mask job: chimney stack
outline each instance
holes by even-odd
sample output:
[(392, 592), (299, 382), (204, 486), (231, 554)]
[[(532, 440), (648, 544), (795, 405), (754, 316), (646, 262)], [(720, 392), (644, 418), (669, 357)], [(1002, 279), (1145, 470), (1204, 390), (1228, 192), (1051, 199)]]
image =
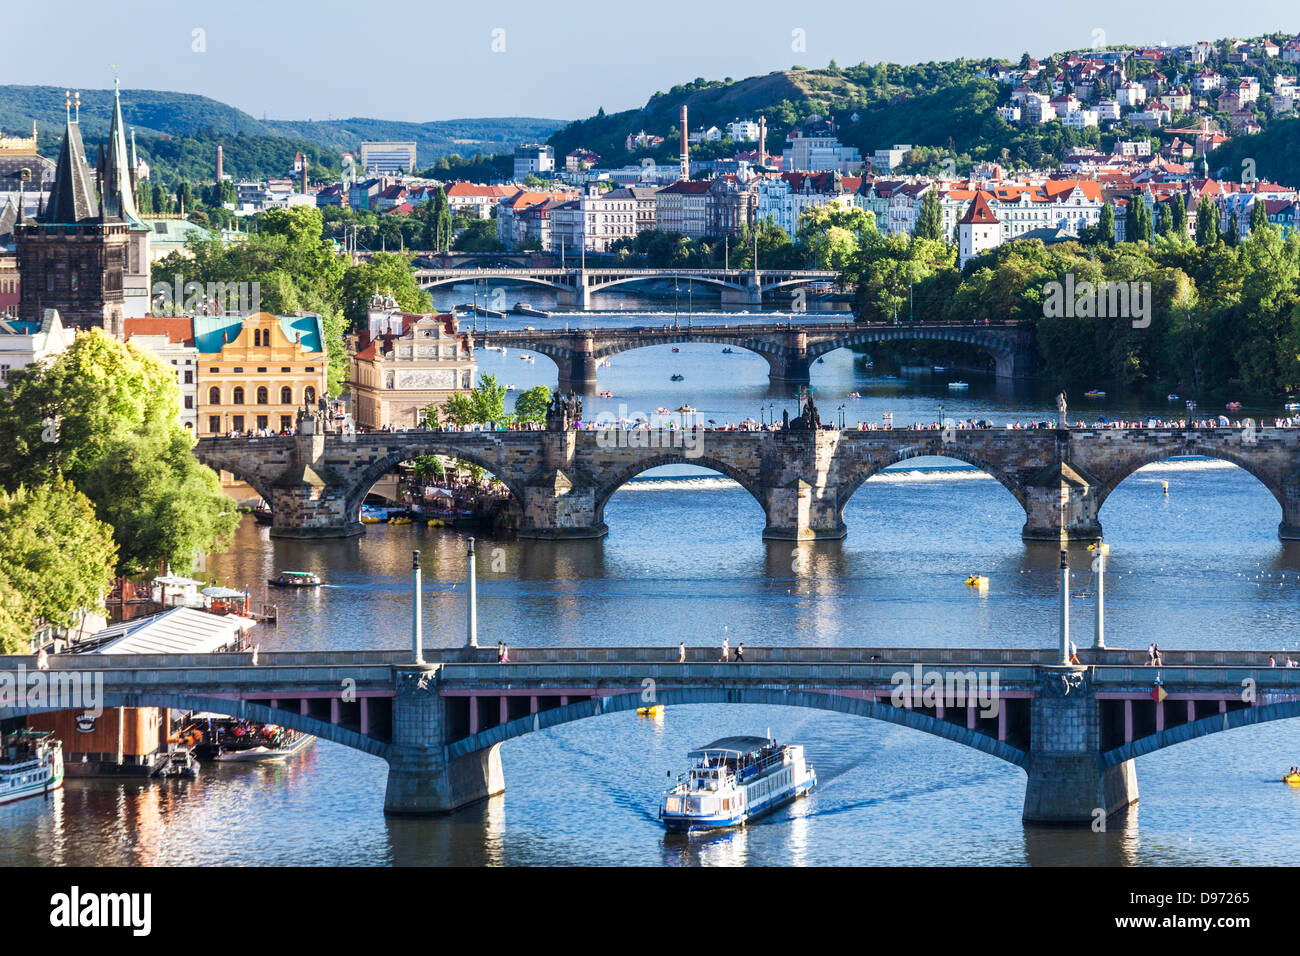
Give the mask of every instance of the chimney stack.
[(216, 146), (216, 181), (219, 185), (223, 180), (223, 149), (221, 143)]
[(680, 178), (684, 181), (690, 180), (688, 144), (688, 115), (687, 106), (682, 104), (680, 114), (681, 141), (680, 148)]
[(763, 168), (766, 164), (765, 144), (766, 128), (765, 116), (760, 116), (759, 123), (758, 151), (757, 158), (757, 165)]
[(304, 156), (301, 166), (300, 183), (301, 185), (300, 192), (305, 195), (308, 191), (308, 161)]

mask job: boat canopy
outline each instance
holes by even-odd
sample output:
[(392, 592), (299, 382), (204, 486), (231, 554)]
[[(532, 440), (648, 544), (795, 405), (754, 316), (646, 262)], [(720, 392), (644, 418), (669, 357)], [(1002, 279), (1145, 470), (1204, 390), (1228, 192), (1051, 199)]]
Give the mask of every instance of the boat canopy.
[(286, 578), (311, 578), (315, 576), (312, 572), (296, 571), (282, 571), (279, 576)]
[(767, 738), (754, 736), (735, 736), (721, 738), (706, 746), (690, 751), (687, 756), (692, 758), (719, 755), (741, 757), (758, 751), (770, 745), (772, 741)]

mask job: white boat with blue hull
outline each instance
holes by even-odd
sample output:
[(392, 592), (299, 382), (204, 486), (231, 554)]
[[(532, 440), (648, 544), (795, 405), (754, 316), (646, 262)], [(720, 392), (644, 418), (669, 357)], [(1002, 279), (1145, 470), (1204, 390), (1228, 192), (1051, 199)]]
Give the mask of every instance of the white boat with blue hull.
[(805, 760), (803, 746), (778, 744), (769, 737), (740, 736), (723, 738), (688, 753), (694, 764), (664, 796), (659, 816), (667, 829), (674, 831), (694, 831), (736, 826), (770, 812), (810, 792), (816, 784), (815, 769)]
[(34, 731), (18, 731), (6, 735), (0, 745), (0, 805), (27, 797), (47, 794), (61, 787), (64, 779), (62, 743), (46, 732)]

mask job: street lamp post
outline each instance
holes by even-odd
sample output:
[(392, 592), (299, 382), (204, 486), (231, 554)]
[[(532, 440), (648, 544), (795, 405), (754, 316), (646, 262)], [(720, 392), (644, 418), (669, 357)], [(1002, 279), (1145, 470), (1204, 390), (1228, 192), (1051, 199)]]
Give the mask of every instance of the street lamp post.
[(1060, 552), (1061, 591), (1060, 614), (1061, 663), (1067, 666), (1070, 662), (1069, 607), (1069, 590), (1070, 574), (1068, 552), (1064, 547)]

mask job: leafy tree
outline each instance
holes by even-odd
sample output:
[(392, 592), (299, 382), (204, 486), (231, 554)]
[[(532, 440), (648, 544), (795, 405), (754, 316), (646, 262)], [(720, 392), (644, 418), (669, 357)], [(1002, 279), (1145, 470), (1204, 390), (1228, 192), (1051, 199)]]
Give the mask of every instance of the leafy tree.
[(916, 235), (917, 239), (934, 240), (944, 240), (942, 213), (941, 207), (936, 190), (932, 189), (926, 192), (923, 198), (916, 227)]
[(494, 423), (509, 425), (512, 419), (505, 411), (505, 397), (507, 393), (505, 386), (499, 383), (494, 375), (483, 375), (477, 386), (469, 393), (457, 392), (448, 397), (443, 406), (443, 417), (452, 424), (459, 426)]
[(1197, 210), (1196, 235), (1196, 246), (1205, 247), (1212, 246), (1220, 240), (1220, 225), (1217, 207), (1209, 197), (1202, 197), (1199, 202)]
[(429, 311), (432, 306), (430, 294), (418, 286), (410, 266), (412, 256), (393, 253), (376, 253), (369, 260), (347, 268), (342, 280), (341, 295), (344, 315), (354, 330), (364, 325), (369, 301), (376, 292), (382, 295), (391, 294), (403, 310), (416, 313)]
[[(32, 488), (21, 486), (11, 493), (0, 489), (0, 567), (9, 587), (21, 597), (16, 602), (12, 596), (0, 599), (5, 617), (17, 618), (16, 629), (30, 636), (38, 621), (45, 620), (57, 627), (72, 626), (80, 613), (102, 607), (103, 597), (112, 586), (116, 549), (112, 539), (112, 529), (96, 518), (94, 507), (88, 499), (61, 477)], [(9, 654), (27, 648), (13, 645), (15, 623), (8, 624), (4, 650)]]
[(519, 424), (544, 424), (551, 397), (551, 390), (546, 386), (540, 385), (529, 389), (517, 396), (514, 408), (514, 421)]

